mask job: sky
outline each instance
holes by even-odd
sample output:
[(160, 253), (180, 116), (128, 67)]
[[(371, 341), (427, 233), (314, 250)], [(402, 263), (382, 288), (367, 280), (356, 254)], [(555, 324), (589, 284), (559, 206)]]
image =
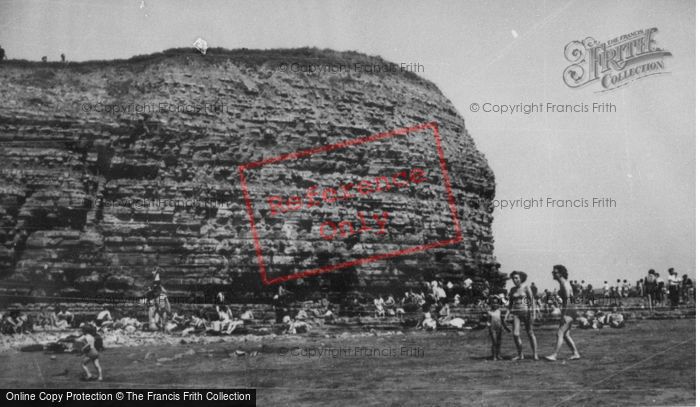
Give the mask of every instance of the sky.
[[(72, 0), (0, 0), (0, 44), (10, 58), (58, 60), (62, 52), (72, 61), (125, 58), (190, 45), (200, 36), (212, 46), (227, 48), (279, 48), (312, 47), (359, 51), (395, 62), (420, 63), (425, 69), (418, 74), (436, 83), (465, 119), (465, 125), (496, 175), (498, 200), (541, 199), (587, 200), (590, 205), (593, 197), (613, 199), (615, 208), (495, 208), (494, 213), (495, 253), (504, 271), (523, 270), (541, 287), (553, 286), (550, 273), (553, 264), (566, 264), (572, 278), (601, 286), (604, 280), (638, 280), (652, 267), (666, 279), (669, 266), (695, 277), (695, 1), (566, 1), (359, 1), (238, 1)], [(568, 88), (561, 78), (568, 64), (563, 49), (569, 42), (591, 37), (602, 42), (641, 29), (657, 27), (656, 44), (673, 54), (665, 59), (665, 74), (647, 77), (610, 92), (596, 93), (594, 87)], [(547, 103), (591, 106), (593, 102), (614, 104), (614, 113), (485, 114), (484, 105)], [(474, 102), (481, 108), (477, 113), (470, 110)]]

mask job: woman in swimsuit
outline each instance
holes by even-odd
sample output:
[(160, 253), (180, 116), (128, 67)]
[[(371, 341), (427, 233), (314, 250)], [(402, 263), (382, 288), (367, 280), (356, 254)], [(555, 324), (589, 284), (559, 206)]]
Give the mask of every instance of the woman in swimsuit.
[(562, 265), (554, 265), (552, 273), (553, 279), (559, 282), (560, 287), (559, 294), (563, 301), (559, 328), (557, 334), (557, 341), (555, 351), (552, 355), (546, 356), (545, 359), (552, 361), (556, 360), (561, 347), (565, 341), (574, 354), (568, 359), (573, 360), (581, 359), (581, 357), (570, 334), (571, 327), (576, 318), (576, 312), (573, 306), (569, 302), (570, 297), (572, 290), (568, 280), (568, 270)]
[(527, 278), (527, 274), (521, 271), (513, 271), (510, 276), (515, 286), (510, 291), (509, 296), (510, 304), (509, 313), (513, 314), (513, 335), (518, 354), (513, 360), (520, 360), (524, 359), (522, 343), (520, 336), (520, 328), (521, 324), (525, 324), (525, 329), (528, 335), (534, 357), (534, 360), (538, 360), (537, 343), (533, 328), (533, 324), (535, 317), (534, 297), (529, 286), (524, 284)]

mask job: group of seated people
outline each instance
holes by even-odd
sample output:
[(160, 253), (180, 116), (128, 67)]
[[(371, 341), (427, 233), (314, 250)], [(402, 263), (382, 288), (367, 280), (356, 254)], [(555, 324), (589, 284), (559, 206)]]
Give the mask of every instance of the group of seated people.
[(72, 326), (74, 319), (74, 315), (63, 305), (58, 307), (58, 313), (53, 307), (41, 306), (39, 313), (28, 314), (18, 309), (12, 309), (6, 312), (0, 314), (0, 331), (2, 334), (9, 335), (32, 332), (35, 328), (42, 329), (66, 329)]
[(584, 329), (601, 329), (605, 327), (620, 328), (625, 327), (625, 322), (623, 314), (616, 308), (613, 308), (613, 311), (605, 312), (601, 310), (595, 311), (590, 309), (581, 315), (578, 316), (575, 321), (578, 327)]
[(402, 317), (407, 312), (423, 308), (427, 304), (440, 304), (441, 309), (451, 304), (456, 306), (473, 302), (477, 303), (481, 295), (472, 290), (472, 280), (467, 278), (461, 286), (456, 285), (451, 282), (444, 283), (434, 280), (430, 282), (424, 282), (418, 292), (414, 292), (412, 288), (406, 291), (399, 301), (396, 301), (392, 295), (388, 295), (385, 300), (381, 295), (373, 300), (375, 311), (375, 317), (396, 316)]
[[(89, 324), (102, 332), (121, 330), (126, 333), (132, 333), (138, 331), (156, 331), (184, 335), (194, 334), (229, 335), (239, 331), (242, 326), (255, 320), (255, 316), (251, 308), (243, 308), (240, 315), (235, 315), (231, 307), (221, 299), (215, 305), (192, 311), (188, 310), (177, 312), (163, 312), (147, 301), (147, 321), (140, 321), (137, 317), (138, 310), (126, 311), (123, 316), (118, 316), (119, 311), (110, 306), (105, 306), (90, 318), (81, 315), (80, 322)], [(0, 314), (0, 332), (8, 335), (38, 331), (64, 330), (77, 327), (76, 316), (65, 306), (61, 305), (57, 314), (51, 307), (42, 306), (38, 312), (28, 313), (15, 309)], [(303, 333), (309, 330), (314, 318), (329, 320), (333, 315), (330, 304), (326, 304), (326, 311), (315, 308), (295, 310), (291, 308), (287, 309), (280, 321), (284, 333)]]
[[(465, 328), (469, 329), (481, 325), (477, 318), (468, 326), (469, 322), (461, 318), (456, 318), (450, 315), (450, 305), (458, 306), (463, 303), (460, 298), (460, 294), (456, 293), (450, 297), (442, 284), (435, 281), (425, 284), (418, 293), (408, 290), (398, 302), (390, 295), (386, 298), (379, 296), (373, 300), (375, 317), (398, 316), (401, 320), (408, 309), (414, 312), (416, 306), (423, 314), (415, 328), (427, 330), (435, 330), (439, 328)], [(577, 325), (581, 328), (599, 329), (606, 326), (620, 328), (624, 326), (624, 315), (614, 307), (613, 311), (591, 310), (580, 310)], [(545, 290), (540, 295), (535, 297), (535, 313), (536, 319), (541, 319), (543, 311), (550, 316), (556, 317), (560, 312), (563, 302), (557, 294), (549, 290)], [(499, 297), (504, 307), (508, 306), (507, 297), (502, 293), (490, 295)], [(478, 296), (473, 298), (477, 309), (485, 308)], [(591, 304), (587, 307), (595, 306)]]

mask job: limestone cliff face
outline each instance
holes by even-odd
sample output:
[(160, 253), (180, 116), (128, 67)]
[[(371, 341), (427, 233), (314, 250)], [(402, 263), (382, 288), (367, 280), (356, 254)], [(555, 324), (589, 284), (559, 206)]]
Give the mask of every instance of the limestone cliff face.
[[(480, 204), (494, 197), (494, 175), (474, 144), (456, 110), (434, 85), (414, 75), (400, 72), (298, 72), (309, 65), (378, 66), (387, 61), (359, 54), (304, 49), (279, 51), (211, 50), (205, 57), (188, 50), (173, 50), (123, 61), (47, 64), (10, 61), (0, 66), (0, 287), (35, 286), (48, 291), (133, 294), (150, 281), (153, 266), (160, 265), (166, 285), (182, 292), (223, 285), (254, 295), (263, 287), (237, 166), (287, 153), (428, 122), (437, 122), (463, 234), (462, 242), (404, 256), (365, 264), (305, 280), (305, 284), (349, 284), (355, 288), (397, 289), (426, 277), (455, 278), (478, 275), (492, 260), (491, 210)], [(410, 141), (400, 137), (249, 171), (250, 193), (269, 274), (280, 275), (448, 237), (454, 232), (430, 132), (423, 131)], [(333, 215), (346, 216), (351, 208), (330, 205), (271, 218), (266, 196), (303, 194), (313, 182), (321, 187), (394, 173), (414, 167), (426, 168), (426, 183), (402, 194), (368, 195), (352, 203), (356, 210), (389, 212), (389, 240), (368, 236), (329, 240), (319, 237), (319, 223)]]

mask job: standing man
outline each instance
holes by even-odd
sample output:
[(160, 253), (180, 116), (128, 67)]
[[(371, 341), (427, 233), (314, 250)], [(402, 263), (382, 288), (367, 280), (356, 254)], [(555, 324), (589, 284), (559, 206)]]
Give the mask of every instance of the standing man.
[(669, 275), (668, 279), (668, 283), (669, 293), (671, 305), (674, 308), (678, 306), (680, 297), (680, 286), (681, 280), (677, 273), (675, 272), (674, 268), (669, 268), (668, 271)]
[(644, 292), (649, 300), (650, 307), (654, 308), (653, 307), (656, 303), (656, 274), (654, 269), (650, 269), (647, 275), (644, 280)]
[(570, 298), (570, 301), (576, 301), (580, 293), (579, 288), (579, 286), (575, 280), (571, 282), (572, 292), (572, 298)]
[(568, 278), (568, 272), (564, 265), (554, 265), (552, 272), (553, 279), (559, 283), (559, 294), (563, 301), (561, 311), (561, 315), (560, 324), (557, 333), (557, 341), (554, 353), (544, 358), (550, 361), (556, 361), (559, 351), (565, 341), (573, 353), (568, 360), (579, 360), (581, 357), (571, 336), (570, 331), (573, 323), (576, 317), (576, 313), (574, 307), (569, 301), (572, 291)]
[(657, 303), (660, 303), (662, 307), (663, 306), (665, 305), (666, 301), (666, 291), (667, 287), (665, 286), (663, 278), (662, 278), (658, 272), (655, 272), (656, 281), (656, 285)]
[(693, 296), (693, 283), (691, 279), (689, 278), (687, 274), (684, 274), (682, 278), (681, 287), (682, 285), (682, 290), (683, 300), (686, 305), (689, 304), (690, 300)]
[(626, 298), (630, 295), (629, 294), (631, 287), (629, 282), (625, 279), (624, 281), (623, 279), (622, 290), (622, 298)]
[(610, 296), (611, 296), (610, 287), (607, 281), (604, 282), (603, 291), (604, 301), (603, 305), (609, 305), (611, 301)]
[(535, 282), (532, 282), (531, 285), (531, 289), (533, 296), (533, 297), (537, 298), (539, 293), (538, 291), (538, 287), (536, 286)]
[(148, 322), (148, 328), (150, 331), (154, 331), (158, 330), (158, 316), (156, 304), (159, 293), (159, 288), (157, 293), (156, 291), (158, 286), (154, 285), (150, 287), (145, 296), (145, 303), (147, 308)]
[(5, 51), (0, 45), (0, 64), (5, 58)]
[(159, 285), (160, 286), (155, 287), (156, 292), (155, 305), (157, 317), (157, 323), (159, 326), (160, 330), (164, 331), (167, 323), (171, 314), (171, 306), (168, 298), (163, 287)]

